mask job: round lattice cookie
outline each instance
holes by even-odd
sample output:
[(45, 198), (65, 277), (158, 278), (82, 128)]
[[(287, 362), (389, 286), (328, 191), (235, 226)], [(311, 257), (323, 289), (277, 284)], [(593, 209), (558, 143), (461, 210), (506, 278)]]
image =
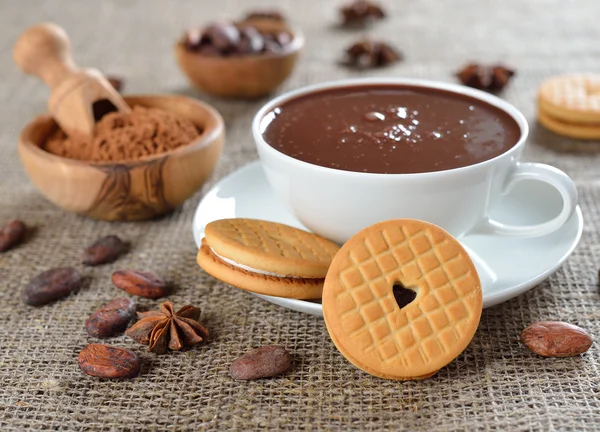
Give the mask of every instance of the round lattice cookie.
[(595, 124), (600, 127), (600, 75), (590, 74), (572, 74), (553, 77), (543, 82), (539, 88), (538, 97), (538, 104), (539, 110), (560, 121), (568, 123), (585, 124)]
[[(361, 231), (345, 243), (333, 260), (325, 280), (322, 303), (324, 316), (328, 331), (338, 350), (355, 366), (375, 376), (392, 379), (420, 379), (431, 375), (457, 357), (471, 341), (479, 322), (482, 310), (482, 295), (480, 282), (475, 266), (461, 244), (441, 228), (425, 222), (406, 219), (397, 219), (376, 224)], [(401, 307), (396, 299), (395, 290), (414, 290), (414, 300)]]

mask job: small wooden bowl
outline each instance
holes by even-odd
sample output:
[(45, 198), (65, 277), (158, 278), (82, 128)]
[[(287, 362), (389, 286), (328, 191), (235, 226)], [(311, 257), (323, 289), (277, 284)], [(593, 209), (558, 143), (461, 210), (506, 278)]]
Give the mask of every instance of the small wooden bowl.
[(197, 89), (216, 96), (239, 98), (256, 98), (269, 94), (286, 80), (292, 72), (304, 43), (304, 37), (300, 31), (291, 28), (284, 23), (270, 20), (257, 19), (243, 22), (254, 25), (259, 31), (273, 33), (284, 31), (290, 34), (292, 39), (281, 53), (255, 55), (251, 54), (223, 57), (209, 56), (187, 50), (181, 40), (175, 45), (175, 54), (179, 65), (190, 81)]
[(197, 140), (167, 153), (147, 157), (139, 160), (114, 163), (96, 163), (79, 161), (54, 155), (40, 148), (48, 137), (58, 127), (50, 115), (41, 115), (28, 124), (21, 132), (18, 147), (21, 160), (31, 180), (45, 197), (54, 204), (66, 210), (97, 219), (119, 221), (148, 219), (168, 212), (180, 205), (197, 191), (211, 174), (220, 156), (224, 138), (224, 124), (221, 115), (211, 106), (190, 98), (179, 96), (158, 95), (154, 96), (129, 96), (124, 98), (130, 106), (136, 105), (158, 108), (176, 113), (189, 119), (203, 132)]

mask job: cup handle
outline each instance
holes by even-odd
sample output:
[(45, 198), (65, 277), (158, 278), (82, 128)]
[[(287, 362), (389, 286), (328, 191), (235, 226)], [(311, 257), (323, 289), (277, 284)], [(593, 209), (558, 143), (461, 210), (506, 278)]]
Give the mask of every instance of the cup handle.
[(576, 208), (578, 200), (578, 193), (574, 181), (564, 173), (558, 169), (548, 165), (537, 163), (518, 163), (504, 188), (503, 195), (507, 193), (519, 182), (523, 180), (530, 179), (544, 182), (552, 186), (561, 194), (563, 202), (563, 207), (559, 215), (548, 221), (539, 224), (522, 226), (508, 225), (489, 218), (485, 219), (474, 231), (479, 234), (492, 234), (517, 237), (537, 237), (549, 234), (557, 230), (567, 222), (574, 212)]

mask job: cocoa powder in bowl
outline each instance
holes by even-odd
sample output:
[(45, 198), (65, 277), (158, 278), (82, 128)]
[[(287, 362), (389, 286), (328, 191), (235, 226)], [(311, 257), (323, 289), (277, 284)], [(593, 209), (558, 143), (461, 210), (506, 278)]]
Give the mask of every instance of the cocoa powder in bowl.
[(51, 153), (62, 157), (89, 162), (111, 163), (136, 160), (149, 156), (165, 153), (190, 143), (199, 137), (202, 132), (189, 120), (174, 113), (155, 108), (148, 108), (140, 106), (133, 106), (131, 112), (127, 113), (114, 112), (107, 114), (97, 123), (92, 137), (82, 136), (67, 136), (62, 130), (58, 129), (47, 139), (42, 148)]

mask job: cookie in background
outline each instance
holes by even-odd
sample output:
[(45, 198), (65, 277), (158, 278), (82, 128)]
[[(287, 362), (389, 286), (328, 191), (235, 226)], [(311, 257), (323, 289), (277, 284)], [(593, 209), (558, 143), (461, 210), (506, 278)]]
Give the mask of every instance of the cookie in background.
[(600, 75), (594, 74), (579, 73), (552, 77), (542, 83), (539, 89), (537, 101), (538, 107), (538, 121), (547, 129), (559, 135), (582, 140), (600, 140)]

